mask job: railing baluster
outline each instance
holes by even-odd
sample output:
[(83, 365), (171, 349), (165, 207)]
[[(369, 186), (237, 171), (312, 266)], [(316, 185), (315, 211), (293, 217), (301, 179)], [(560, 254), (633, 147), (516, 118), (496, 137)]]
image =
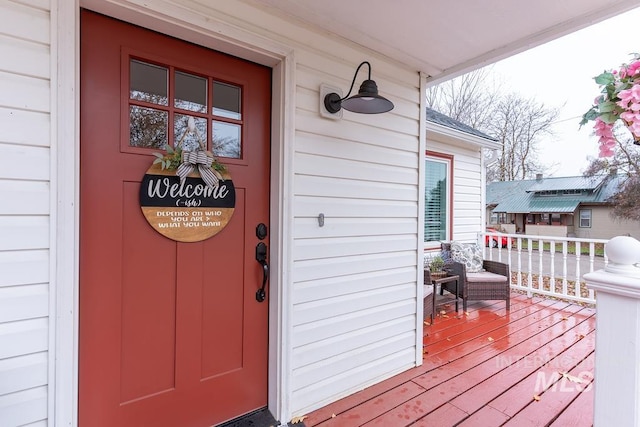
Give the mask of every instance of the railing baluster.
[[(522, 251), (522, 240), (519, 236), (518, 238), (517, 245), (517, 252), (518, 256), (517, 263), (518, 267), (517, 276), (517, 285), (522, 288), (522, 279), (521, 275), (522, 267), (521, 259)], [(531, 297), (531, 296), (528, 292), (527, 296)]]
[(538, 285), (538, 289), (542, 290), (544, 289), (543, 284), (543, 254), (544, 240), (540, 239), (538, 242), (539, 248), (538, 247), (539, 262), (539, 266)]
[[(589, 272), (594, 272), (595, 254), (595, 242), (590, 242), (589, 245), (589, 255), (590, 263)], [(592, 288), (588, 288), (588, 298), (590, 299), (594, 299), (594, 291)]]
[(528, 238), (527, 240), (528, 246), (527, 245), (528, 253), (528, 274), (527, 287), (529, 288), (529, 292), (528, 294), (530, 297), (531, 293), (531, 289), (533, 288), (532, 279), (532, 273), (533, 275), (532, 266), (532, 262), (533, 242), (532, 238)]
[(567, 249), (568, 243), (567, 241), (563, 241), (563, 279), (562, 283), (563, 291), (563, 295), (567, 295), (567, 285), (568, 287), (567, 278), (567, 253), (568, 253)]
[(577, 298), (581, 296), (580, 288), (581, 290), (581, 278), (580, 269), (581, 247), (581, 242), (577, 241), (575, 243), (576, 271), (576, 277), (574, 293)]
[(550, 289), (552, 289), (554, 293), (555, 291), (556, 293), (555, 284), (555, 244), (556, 242), (552, 240), (551, 242), (550, 240), (550, 257), (551, 261), (550, 268)]

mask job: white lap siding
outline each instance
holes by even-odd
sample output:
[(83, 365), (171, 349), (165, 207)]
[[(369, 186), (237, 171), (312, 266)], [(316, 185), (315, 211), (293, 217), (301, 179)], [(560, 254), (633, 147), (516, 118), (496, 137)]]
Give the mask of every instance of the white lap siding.
[(46, 425), (47, 416), (49, 340), (49, 282), (50, 260), (49, 252), (50, 172), (50, 31), (48, 1), (0, 1), (0, 123), (0, 399), (0, 426)]
[[(416, 365), (416, 257), (418, 234), (418, 167), (419, 77), (361, 53), (346, 51), (342, 56), (357, 59), (347, 62), (325, 52), (306, 52), (298, 54), (294, 170), (294, 203), (292, 304), (292, 412), (302, 414)], [(345, 112), (341, 121), (329, 121), (318, 114), (318, 87), (323, 82), (342, 88), (345, 95), (359, 59), (369, 59), (373, 66), (373, 76), (379, 87), (397, 105), (393, 112), (378, 116)], [(318, 215), (324, 215), (324, 226), (319, 226)]]

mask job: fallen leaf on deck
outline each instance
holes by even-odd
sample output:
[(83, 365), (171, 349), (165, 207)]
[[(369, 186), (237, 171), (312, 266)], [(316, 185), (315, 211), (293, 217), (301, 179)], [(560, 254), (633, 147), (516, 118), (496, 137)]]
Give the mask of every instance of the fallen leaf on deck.
[(300, 416), (292, 418), (291, 423), (294, 424), (300, 423), (304, 421), (305, 418), (307, 418), (307, 416)]
[(446, 314), (446, 311), (445, 310), (441, 310), (440, 313), (442, 315)]
[(584, 380), (578, 377), (574, 376), (571, 375), (566, 372), (559, 372), (562, 376), (563, 377), (572, 382), (580, 384), (584, 383)]
[(451, 341), (451, 338), (447, 337), (449, 338), (446, 338), (447, 341)]
[(533, 398), (534, 401), (538, 401), (540, 400), (540, 396), (538, 395), (534, 395)]
[(441, 317), (444, 318), (449, 318), (449, 316), (445, 314), (442, 314)]
[(562, 321), (566, 321), (570, 318), (566, 317), (562, 317), (561, 319)]
[(336, 414), (332, 414), (331, 418), (335, 418), (336, 416)]
[(466, 312), (465, 310), (464, 315), (469, 316), (469, 312), (467, 310)]
[(424, 321), (424, 325), (426, 326), (430, 326), (430, 322), (426, 321)]
[(578, 334), (578, 338), (579, 340), (584, 338), (584, 335), (580, 334), (579, 336)]
[(491, 337), (488, 337), (488, 341), (490, 341), (490, 342), (495, 340)]

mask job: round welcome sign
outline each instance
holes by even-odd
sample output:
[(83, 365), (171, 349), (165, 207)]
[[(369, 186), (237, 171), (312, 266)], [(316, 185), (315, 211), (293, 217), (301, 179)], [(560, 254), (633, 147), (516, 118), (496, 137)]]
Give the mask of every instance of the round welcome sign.
[(143, 214), (151, 226), (162, 235), (173, 240), (183, 242), (195, 242), (205, 240), (220, 232), (228, 223), (233, 213), (235, 206), (235, 189), (231, 178), (227, 172), (220, 173), (223, 179), (219, 180), (215, 186), (205, 182), (195, 169), (182, 177), (177, 175), (175, 170), (162, 169), (161, 164), (153, 164), (147, 171), (142, 181), (140, 191), (140, 203)]

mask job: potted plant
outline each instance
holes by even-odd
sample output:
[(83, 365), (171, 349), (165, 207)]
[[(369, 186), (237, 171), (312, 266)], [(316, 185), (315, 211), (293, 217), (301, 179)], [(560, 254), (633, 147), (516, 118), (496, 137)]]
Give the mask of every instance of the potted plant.
[(445, 273), (443, 270), (444, 264), (444, 260), (441, 255), (436, 255), (430, 260), (429, 267), (430, 272), (432, 276), (437, 275), (444, 275)]

